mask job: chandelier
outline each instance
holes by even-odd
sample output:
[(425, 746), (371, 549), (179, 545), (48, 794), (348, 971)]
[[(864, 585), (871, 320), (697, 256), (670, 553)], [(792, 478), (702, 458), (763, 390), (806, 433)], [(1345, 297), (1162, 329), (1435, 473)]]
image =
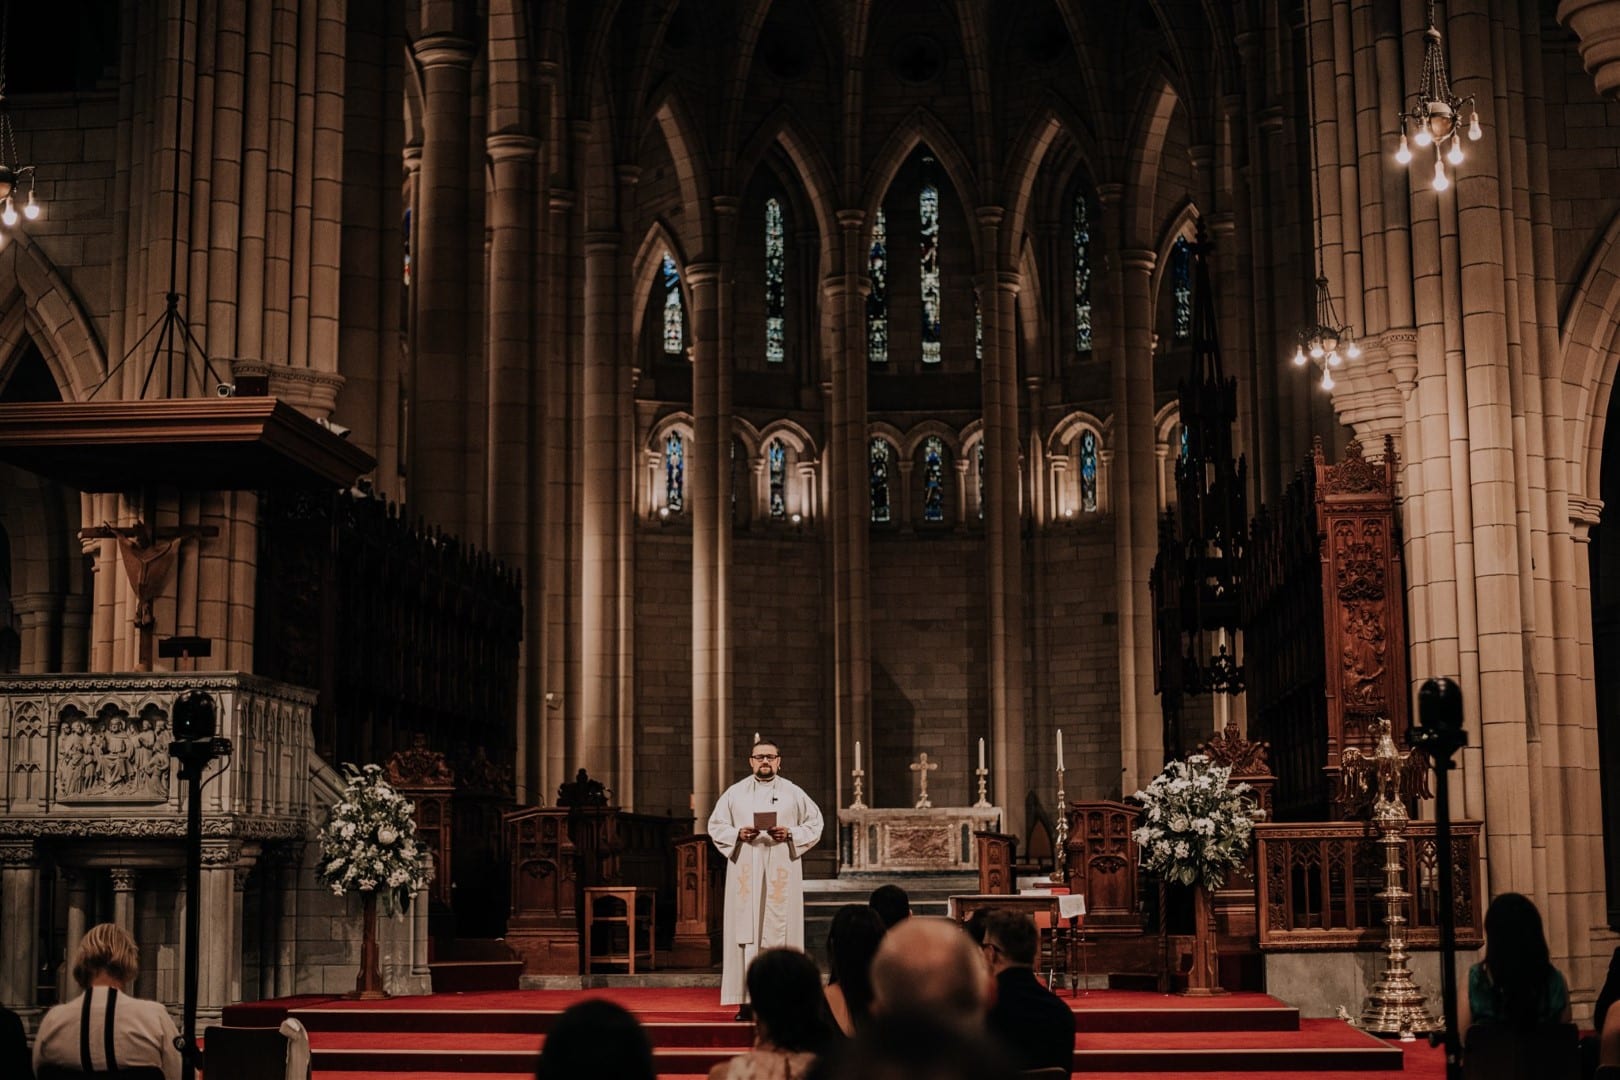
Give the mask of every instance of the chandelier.
[[(1313, 324), (1300, 330), (1293, 362), (1296, 367), (1305, 367), (1308, 359), (1316, 361), (1322, 370), (1321, 388), (1330, 392), (1336, 385), (1331, 372), (1347, 359), (1355, 360), (1362, 354), (1350, 326), (1340, 323), (1326, 275), (1323, 227), (1322, 185), (1320, 175), (1314, 175), (1312, 185), (1314, 198), (1317, 272), (1315, 281), (1316, 295)], [(1314, 83), (1307, 83), (1308, 107), (1313, 118), (1310, 126), (1312, 163), (1319, 168), (1321, 159), (1314, 96)], [(1314, 36), (1307, 21), (1307, 52), (1314, 63)]]
[[(42, 208), (35, 196), (35, 166), (20, 164), (6, 94), (6, 59), (9, 41), (9, 4), (0, 18), (0, 221), (7, 227), (15, 226), (21, 216), (33, 221), (40, 217)], [(20, 214), (15, 204), (26, 181), (27, 197)]]
[(1350, 327), (1339, 322), (1325, 273), (1320, 273), (1316, 280), (1315, 325), (1302, 329), (1298, 334), (1299, 343), (1292, 361), (1298, 367), (1305, 366), (1308, 359), (1316, 361), (1322, 368), (1322, 389), (1331, 391), (1335, 385), (1332, 375), (1333, 369), (1339, 367), (1345, 359), (1356, 359), (1362, 354)]
[(1419, 148), (1435, 147), (1433, 189), (1443, 192), (1451, 185), (1444, 164), (1460, 165), (1465, 160), (1461, 144), (1461, 126), (1467, 117), (1467, 138), (1475, 142), (1483, 136), (1473, 94), (1463, 99), (1454, 95), (1448, 77), (1441, 35), (1435, 25), (1434, 0), (1429, 0), (1423, 68), (1419, 88), (1410, 98), (1408, 107), (1401, 115), (1401, 139), (1395, 158), (1402, 166), (1410, 163), (1414, 156), (1408, 142), (1408, 135)]

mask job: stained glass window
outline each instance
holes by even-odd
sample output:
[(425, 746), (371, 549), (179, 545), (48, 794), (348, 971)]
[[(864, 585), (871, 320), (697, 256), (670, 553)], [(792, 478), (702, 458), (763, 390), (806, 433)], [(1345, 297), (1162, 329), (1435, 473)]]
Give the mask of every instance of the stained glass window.
[(771, 443), (768, 452), (770, 514), (773, 519), (786, 518), (785, 491), (785, 476), (786, 454), (783, 442), (779, 438)]
[(975, 352), (976, 360), (982, 363), (984, 346), (984, 332), (982, 306), (981, 299), (976, 291), (975, 296), (974, 318)]
[(978, 516), (982, 521), (985, 515), (985, 446), (982, 440), (976, 445), (975, 458), (976, 482), (977, 488)]
[(873, 523), (883, 524), (891, 521), (889, 481), (893, 452), (889, 443), (881, 437), (871, 439), (869, 456), (871, 519)]
[(887, 277), (886, 216), (881, 206), (875, 216), (869, 259), (869, 272), (871, 288), (867, 301), (867, 338), (869, 363), (884, 364), (888, 361)]
[(1187, 460), (1189, 452), (1188, 429), (1184, 426), (1179, 426), (1179, 444), (1178, 457), (1180, 461), (1184, 462)]
[(1176, 339), (1188, 339), (1191, 335), (1192, 316), (1191, 261), (1190, 245), (1184, 236), (1177, 240), (1173, 248), (1171, 262), (1174, 309), (1174, 335)]
[(771, 363), (783, 363), (785, 359), (785, 254), (783, 217), (781, 203), (773, 197), (766, 202), (765, 221), (766, 333), (766, 362)]
[(1080, 489), (1081, 509), (1085, 512), (1094, 512), (1098, 510), (1097, 487), (1097, 476), (1098, 468), (1096, 435), (1090, 430), (1083, 432), (1080, 443)]
[(1091, 297), (1090, 291), (1091, 275), (1089, 260), (1089, 213), (1086, 198), (1082, 195), (1076, 197), (1074, 207), (1073, 253), (1074, 260), (1076, 351), (1081, 353), (1090, 352), (1092, 348)]
[(665, 506), (671, 514), (677, 514), (684, 511), (684, 446), (681, 434), (672, 431), (666, 438), (664, 458), (665, 474)]
[(923, 477), (923, 519), (927, 522), (940, 522), (944, 520), (944, 445), (937, 436), (931, 436), (924, 442)]
[(940, 226), (938, 189), (931, 184), (924, 184), (919, 195), (920, 241), (920, 281), (922, 308), (922, 359), (925, 364), (938, 364), (941, 360), (941, 295), (939, 259)]
[(411, 252), (412, 244), (412, 210), (408, 206), (404, 211), (402, 223), (404, 252), (403, 257), (403, 283), (407, 288), (412, 284), (412, 256)]
[(680, 287), (680, 275), (677, 265), (667, 250), (662, 257), (660, 273), (661, 284), (665, 292), (663, 311), (663, 350), (666, 355), (680, 355), (684, 348), (684, 332), (683, 303)]

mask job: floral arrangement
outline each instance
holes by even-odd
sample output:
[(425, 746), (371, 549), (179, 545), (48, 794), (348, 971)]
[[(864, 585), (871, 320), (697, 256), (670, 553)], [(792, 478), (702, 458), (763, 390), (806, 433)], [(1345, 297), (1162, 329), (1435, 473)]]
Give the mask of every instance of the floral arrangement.
[(332, 806), (320, 836), (320, 854), (316, 869), (318, 879), (336, 895), (377, 892), (386, 910), (395, 907), (403, 912), (412, 894), (425, 884), (415, 840), (414, 805), (384, 780), (382, 767), (371, 763), (360, 769), (344, 764), (346, 787), (340, 800)]
[(1132, 834), (1142, 852), (1142, 865), (1146, 870), (1176, 883), (1220, 888), (1229, 870), (1244, 864), (1252, 839), (1252, 801), (1243, 796), (1252, 789), (1246, 784), (1229, 785), (1231, 768), (1212, 764), (1207, 755), (1195, 754), (1182, 761), (1171, 761), (1146, 789), (1137, 791), (1134, 796), (1144, 807), (1143, 824)]

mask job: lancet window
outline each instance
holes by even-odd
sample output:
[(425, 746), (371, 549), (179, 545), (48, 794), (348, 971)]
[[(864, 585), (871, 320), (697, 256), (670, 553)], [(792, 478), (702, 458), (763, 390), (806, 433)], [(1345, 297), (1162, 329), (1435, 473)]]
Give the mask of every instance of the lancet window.
[(885, 213), (880, 206), (875, 216), (868, 265), (871, 286), (867, 301), (867, 343), (869, 364), (886, 364), (888, 360), (888, 263)]
[(881, 437), (876, 437), (871, 440), (869, 452), (869, 466), (871, 521), (876, 524), (887, 524), (892, 520), (890, 497), (890, 475), (895, 452), (889, 442)]
[(776, 439), (769, 445), (768, 456), (769, 502), (770, 516), (774, 519), (784, 519), (787, 513), (785, 499), (786, 450), (782, 440)]
[(941, 362), (941, 340), (942, 320), (939, 246), (940, 240), (940, 198), (938, 189), (934, 185), (924, 183), (919, 195), (920, 242), (920, 278), (922, 313), (922, 360), (924, 364), (937, 364)]
[(931, 436), (924, 442), (923, 469), (923, 521), (928, 522), (942, 522), (945, 517), (944, 459), (945, 449), (942, 440), (936, 436)]
[(785, 362), (785, 245), (782, 207), (779, 200), (772, 198), (766, 201), (765, 219), (766, 337), (765, 358), (768, 363), (779, 364)]
[(671, 254), (666, 250), (662, 257), (660, 271), (661, 286), (664, 290), (663, 321), (663, 350), (666, 355), (680, 355), (684, 349), (684, 315), (680, 284), (680, 272)]
[(672, 432), (666, 437), (664, 455), (665, 483), (665, 507), (674, 515), (684, 511), (684, 445), (681, 435), (677, 432)]
[(1091, 272), (1089, 260), (1090, 226), (1087, 199), (1082, 195), (1078, 195), (1074, 203), (1073, 245), (1075, 305), (1074, 313), (1075, 325), (1075, 348), (1078, 353), (1089, 353), (1092, 348), (1091, 291)]

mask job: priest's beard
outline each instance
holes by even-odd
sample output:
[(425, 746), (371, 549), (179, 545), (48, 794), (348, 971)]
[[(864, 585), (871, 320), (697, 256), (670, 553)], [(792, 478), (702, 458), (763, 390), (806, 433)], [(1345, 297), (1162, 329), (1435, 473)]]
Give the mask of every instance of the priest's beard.
[(762, 763), (756, 769), (754, 775), (757, 781), (770, 781), (774, 779), (776, 774), (773, 766), (768, 763)]

